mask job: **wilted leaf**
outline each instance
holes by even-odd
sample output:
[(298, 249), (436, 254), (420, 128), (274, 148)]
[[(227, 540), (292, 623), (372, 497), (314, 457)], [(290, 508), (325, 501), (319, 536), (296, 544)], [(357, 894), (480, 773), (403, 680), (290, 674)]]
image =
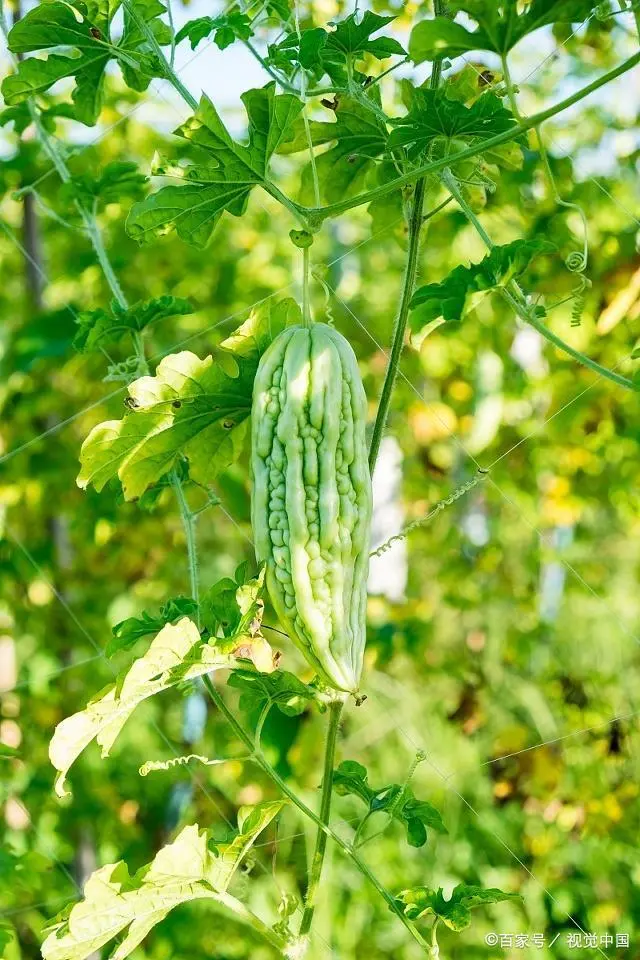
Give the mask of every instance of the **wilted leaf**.
[(223, 904), (233, 902), (225, 893), (234, 873), (257, 837), (282, 809), (284, 802), (278, 801), (240, 808), (238, 815), (238, 833), (231, 843), (214, 846), (207, 832), (194, 825), (186, 826), (173, 842), (162, 848), (151, 862), (131, 876), (124, 861), (106, 865), (93, 873), (85, 884), (83, 900), (55, 921), (42, 947), (43, 960), (83, 960), (120, 934), (125, 934), (111, 955), (112, 960), (123, 960), (138, 946), (153, 927), (165, 918), (170, 911), (181, 904), (196, 899), (213, 899)]
[(223, 641), (204, 641), (196, 625), (186, 617), (175, 625), (167, 624), (154, 639), (146, 653), (135, 661), (111, 686), (89, 703), (85, 709), (65, 719), (56, 727), (49, 749), (50, 761), (59, 772), (56, 782), (56, 792), (61, 796), (65, 795), (65, 778), (70, 767), (84, 749), (95, 739), (102, 749), (102, 756), (106, 757), (127, 720), (142, 701), (177, 684), (215, 670), (237, 666), (240, 649), (242, 658), (249, 656), (252, 638), (243, 628)]

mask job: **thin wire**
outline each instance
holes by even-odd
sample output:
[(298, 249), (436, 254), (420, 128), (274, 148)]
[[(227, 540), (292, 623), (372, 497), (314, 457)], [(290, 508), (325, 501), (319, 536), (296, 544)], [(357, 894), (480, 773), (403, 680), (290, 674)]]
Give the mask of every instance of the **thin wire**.
[(610, 726), (613, 722), (632, 719), (640, 715), (640, 709), (626, 714), (619, 714), (609, 719), (580, 730), (575, 731), (534, 744), (528, 747), (481, 762), (481, 766), (485, 766), (497, 763), (541, 748), (542, 747), (560, 742), (583, 735), (590, 732)]
[[(539, 879), (511, 848), (496, 831), (489, 828), (491, 834), (517, 862), (520, 866), (550, 899), (553, 903), (563, 911), (568, 919), (581, 933), (586, 935), (586, 932), (575, 919), (558, 901)], [(470, 811), (475, 815), (477, 819), (481, 820), (480, 814), (458, 790), (449, 783), (454, 773), (444, 774), (435, 763), (431, 760), (427, 751), (416, 744), (413, 739), (402, 727), (398, 726), (398, 730), (414, 748), (416, 752), (420, 749), (424, 753), (427, 764), (438, 774), (445, 784), (446, 788), (455, 794)], [(606, 958), (604, 951), (596, 946), (599, 953)]]
[[(4, 220), (0, 218), (0, 226), (22, 255), (35, 269), (45, 283), (45, 285), (49, 285), (50, 281), (48, 276), (37, 261), (33, 258), (17, 237), (14, 232)], [(64, 308), (71, 314), (77, 324), (80, 324), (80, 319), (78, 314), (70, 304), (66, 304)], [(115, 362), (104, 347), (100, 347), (101, 351), (112, 364)]]

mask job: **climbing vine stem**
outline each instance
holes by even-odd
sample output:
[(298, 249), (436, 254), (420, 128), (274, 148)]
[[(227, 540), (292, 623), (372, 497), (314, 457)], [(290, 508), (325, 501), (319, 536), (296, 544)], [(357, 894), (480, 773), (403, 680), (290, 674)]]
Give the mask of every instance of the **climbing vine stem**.
[(428, 952), (428, 943), (412, 922), (404, 914), (402, 909), (393, 896), (383, 885), (356, 851), (337, 833), (327, 824), (323, 823), (321, 819), (288, 785), (273, 767), (269, 763), (262, 753), (254, 751), (254, 740), (250, 733), (246, 730), (226, 704), (223, 697), (213, 684), (209, 676), (204, 676), (204, 686), (213, 702), (239, 738), (252, 752), (252, 759), (265, 774), (303, 815), (313, 821), (319, 829), (332, 839), (341, 852), (346, 855), (385, 901), (391, 910), (400, 920), (424, 950)]
[[(339, 697), (332, 702), (329, 709), (329, 723), (325, 753), (320, 810), (320, 819), (323, 825), (328, 825), (330, 814), (333, 783), (333, 775), (336, 746), (340, 721), (344, 704), (344, 697)], [(314, 852), (307, 889), (305, 907), (300, 928), (300, 935), (304, 936), (308, 934), (312, 924), (323, 867), (325, 856), (328, 836), (324, 829), (318, 828)]]
[[(417, 273), (421, 231), (424, 221), (423, 214), (426, 182), (424, 177), (417, 180), (413, 197), (408, 227), (408, 249), (400, 302), (393, 332), (391, 348), (379, 403), (372, 433), (369, 451), (369, 467), (372, 474), (375, 467), (385, 427), (404, 342), (411, 300), (413, 295)], [(442, 59), (438, 58), (433, 62), (430, 84), (432, 90), (438, 88), (442, 70)], [(445, 7), (443, 0), (435, 0), (434, 9), (436, 16), (443, 16)]]
[[(536, 329), (541, 335), (555, 346), (601, 376), (619, 385), (632, 390), (637, 389), (632, 381), (618, 373), (602, 366), (592, 359), (569, 345), (544, 324), (534, 309), (527, 303), (526, 298), (516, 281), (512, 280), (500, 291), (502, 296), (510, 305), (521, 319)], [(479, 219), (466, 202), (451, 171), (447, 168), (442, 175), (441, 179), (483, 241), (488, 250), (493, 249), (494, 244)]]

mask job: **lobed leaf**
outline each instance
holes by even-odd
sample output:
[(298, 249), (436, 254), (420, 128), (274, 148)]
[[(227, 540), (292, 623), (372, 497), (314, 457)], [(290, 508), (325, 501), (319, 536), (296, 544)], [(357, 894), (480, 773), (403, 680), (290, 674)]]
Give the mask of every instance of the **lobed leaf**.
[(230, 376), (210, 355), (203, 360), (188, 351), (163, 357), (154, 376), (145, 376), (129, 384), (128, 412), (122, 420), (107, 421), (95, 426), (83, 443), (81, 451), (81, 470), (76, 482), (84, 489), (90, 482), (99, 490), (116, 475), (122, 483), (125, 499), (138, 498), (147, 488), (170, 470), (182, 455), (188, 459), (191, 478), (206, 486), (239, 455), (244, 433), (244, 423), (250, 412), (255, 363), (238, 356), (236, 362), (237, 376)]
[[(376, 114), (351, 97), (343, 95), (334, 105), (335, 119), (334, 123), (313, 121), (309, 125), (311, 139), (314, 146), (333, 143), (329, 150), (316, 156), (315, 164), (323, 201), (332, 202), (356, 194), (363, 189), (368, 177), (376, 170), (376, 159), (385, 153), (388, 135), (385, 124)], [(304, 127), (299, 123), (293, 129), (293, 137), (280, 145), (279, 153), (294, 153), (308, 149)], [(303, 173), (303, 198), (312, 200), (311, 166), (307, 165)], [(373, 91), (370, 96), (377, 102), (379, 94)]]
[[(19, 61), (16, 73), (4, 78), (2, 90), (7, 105), (16, 105), (41, 94), (64, 78), (74, 78), (75, 85), (71, 96), (74, 108), (68, 114), (86, 125), (95, 125), (103, 105), (105, 69), (112, 58), (118, 62), (127, 85), (138, 91), (145, 90), (154, 76), (163, 76), (163, 70), (158, 59), (148, 49), (148, 40), (129, 12), (125, 10), (124, 31), (118, 44), (111, 42), (110, 25), (117, 5), (103, 4), (66, 3), (61, 0), (47, 0), (27, 12), (13, 27), (9, 35), (9, 49), (18, 54), (62, 49), (68, 52), (50, 53), (46, 59), (31, 57)], [(170, 43), (168, 28), (158, 19), (167, 9), (157, 0), (129, 0), (138, 17), (146, 22), (160, 43)]]
[(413, 91), (411, 108), (406, 116), (396, 119), (394, 129), (390, 134), (388, 143), (389, 149), (400, 147), (408, 148), (410, 158), (415, 160), (422, 156), (436, 137), (467, 139), (470, 143), (478, 138), (488, 138), (508, 130), (517, 124), (516, 119), (495, 94), (487, 92), (469, 106), (448, 97), (440, 91), (419, 88)]
[(429, 803), (417, 799), (408, 785), (393, 784), (377, 789), (372, 788), (368, 781), (368, 772), (364, 766), (354, 761), (344, 761), (334, 770), (333, 787), (339, 795), (356, 795), (369, 807), (368, 815), (382, 811), (392, 819), (401, 823), (406, 831), (408, 843), (414, 847), (421, 847), (427, 842), (427, 828), (433, 829), (440, 833), (447, 833), (439, 811)]
[(244, 213), (250, 193), (254, 186), (265, 181), (269, 160), (290, 135), (291, 126), (302, 108), (301, 100), (289, 94), (276, 95), (273, 81), (263, 88), (246, 91), (242, 96), (248, 118), (248, 144), (242, 144), (232, 139), (209, 97), (203, 96), (197, 112), (176, 130), (176, 134), (204, 151), (212, 159), (206, 164), (193, 164), (183, 169), (172, 169), (166, 173), (188, 181), (184, 186), (166, 186), (133, 207), (127, 220), (127, 230), (133, 238), (142, 243), (175, 229), (181, 239), (200, 247), (205, 246), (222, 214), (226, 211), (238, 217)]
[[(89, 703), (86, 708), (63, 720), (56, 728), (49, 747), (49, 756), (52, 764), (58, 772), (55, 788), (59, 796), (65, 796), (65, 781), (68, 770), (84, 749), (95, 739), (102, 749), (102, 758), (106, 757), (124, 725), (138, 705), (146, 699), (175, 685), (213, 671), (236, 666), (239, 660), (251, 657), (254, 639), (260, 654), (266, 642), (257, 629), (252, 632), (245, 619), (241, 620), (238, 631), (224, 640), (203, 640), (196, 625), (185, 616), (176, 625), (166, 624), (152, 642), (147, 652), (118, 677), (115, 682)], [(273, 659), (267, 667), (273, 670)]]
[(422, 20), (412, 30), (409, 43), (409, 54), (416, 64), (441, 57), (454, 58), (475, 50), (489, 50), (501, 55), (507, 53), (524, 37), (544, 26), (559, 23), (583, 22), (598, 5), (597, 0), (534, 0), (522, 11), (515, 0), (455, 0), (448, 5), (451, 13), (464, 12), (478, 24), (476, 30), (468, 30), (459, 23), (444, 17)]
[(520, 894), (506, 893), (496, 888), (485, 889), (479, 886), (458, 884), (454, 889), (449, 899), (445, 900), (442, 887), (436, 891), (426, 887), (416, 887), (402, 891), (396, 898), (397, 903), (401, 906), (406, 916), (412, 920), (420, 919), (431, 913), (448, 927), (457, 932), (464, 930), (471, 923), (471, 910), (481, 906), (511, 900), (521, 900)]
[(84, 887), (84, 899), (54, 921), (42, 946), (43, 960), (83, 960), (119, 935), (125, 934), (111, 955), (112, 960), (124, 960), (143, 940), (153, 927), (160, 922), (177, 906), (196, 899), (210, 899), (223, 904), (233, 902), (226, 892), (233, 875), (258, 836), (282, 809), (285, 802), (277, 801), (240, 808), (238, 815), (238, 833), (230, 844), (213, 845), (209, 834), (194, 824), (184, 828), (173, 842), (162, 848), (151, 862), (131, 876), (124, 861), (106, 865), (91, 874)]
[(190, 314), (194, 310), (189, 301), (168, 295), (143, 302), (139, 301), (125, 310), (116, 301), (112, 301), (110, 312), (100, 309), (80, 313), (77, 317), (79, 328), (73, 341), (74, 347), (82, 353), (100, 349), (121, 339), (124, 335), (141, 331), (151, 324), (173, 316)]
[(241, 691), (240, 706), (245, 712), (260, 711), (269, 701), (284, 714), (291, 717), (303, 713), (308, 703), (316, 698), (316, 690), (300, 681), (295, 675), (287, 671), (277, 670), (269, 674), (237, 669), (231, 672), (228, 679), (228, 685)]
[(145, 611), (138, 617), (132, 617), (118, 623), (112, 628), (112, 637), (106, 645), (105, 653), (106, 657), (112, 657), (118, 652), (129, 649), (142, 637), (158, 632), (168, 623), (172, 623), (186, 616), (190, 618), (197, 615), (198, 607), (196, 601), (189, 597), (177, 597), (169, 600), (161, 608), (158, 616), (153, 617)]
[(467, 300), (474, 293), (488, 291), (504, 285), (510, 280), (519, 278), (537, 256), (555, 251), (555, 245), (543, 239), (519, 239), (507, 244), (494, 247), (480, 263), (456, 267), (442, 281), (425, 285), (416, 290), (411, 301), (411, 329), (418, 333), (428, 324), (441, 318), (446, 322), (457, 322), (461, 320), (467, 307)]

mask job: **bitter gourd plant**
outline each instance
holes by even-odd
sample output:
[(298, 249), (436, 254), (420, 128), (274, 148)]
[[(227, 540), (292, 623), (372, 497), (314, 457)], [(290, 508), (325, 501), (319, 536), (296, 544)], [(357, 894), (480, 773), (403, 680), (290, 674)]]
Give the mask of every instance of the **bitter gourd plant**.
[(262, 357), (255, 380), (252, 410), (252, 520), (257, 559), (266, 562), (267, 587), (275, 610), (293, 640), (325, 681), (341, 691), (356, 692), (360, 677), (365, 643), (366, 585), (368, 565), (372, 495), (365, 440), (366, 398), (353, 349), (339, 332), (324, 322), (305, 327), (293, 326), (280, 333)]

